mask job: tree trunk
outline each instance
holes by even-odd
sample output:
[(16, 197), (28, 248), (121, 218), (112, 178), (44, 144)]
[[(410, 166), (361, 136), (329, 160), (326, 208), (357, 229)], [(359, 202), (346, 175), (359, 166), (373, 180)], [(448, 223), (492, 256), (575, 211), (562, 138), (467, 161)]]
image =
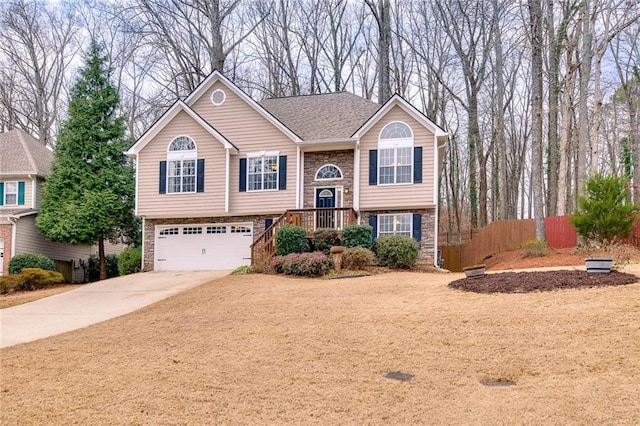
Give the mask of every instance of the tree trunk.
[(378, 103), (382, 105), (391, 97), (390, 81), (390, 62), (389, 53), (391, 45), (391, 24), (390, 20), (391, 16), (390, 0), (378, 0), (377, 5), (371, 0), (365, 0), (365, 2), (373, 14), (378, 26), (378, 62), (377, 66), (378, 94)]
[(583, 194), (583, 190), (587, 177), (587, 167), (588, 163), (587, 150), (587, 144), (589, 140), (588, 94), (588, 86), (590, 78), (592, 62), (592, 35), (590, 25), (590, 9), (591, 0), (584, 0), (581, 19), (582, 19), (582, 37), (581, 58), (579, 68), (579, 97), (578, 138), (577, 176), (576, 195), (578, 196)]
[(102, 237), (101, 236), (98, 243), (99, 247), (99, 257), (100, 271), (99, 280), (103, 280), (107, 279), (106, 260), (105, 255), (104, 238)]
[(495, 140), (497, 152), (497, 170), (496, 177), (498, 181), (498, 198), (499, 202), (498, 215), (498, 219), (506, 219), (509, 217), (508, 212), (508, 183), (509, 176), (507, 172), (507, 152), (505, 135), (504, 102), (504, 98), (505, 86), (503, 72), (503, 55), (500, 25), (499, 9), (497, 0), (493, 0), (493, 17), (495, 29), (494, 38), (495, 69), (496, 85), (495, 124)]
[(536, 239), (545, 239), (544, 218), (543, 175), (543, 144), (542, 139), (543, 105), (542, 101), (543, 91), (543, 68), (542, 53), (544, 46), (542, 38), (542, 17), (541, 4), (540, 0), (529, 0), (529, 5), (532, 45), (532, 166), (532, 185), (535, 225), (535, 235)]
[(560, 43), (556, 38), (554, 26), (554, 4), (553, 0), (548, 0), (547, 18), (549, 77), (548, 102), (549, 113), (548, 114), (548, 161), (547, 192), (547, 214), (554, 217), (557, 213), (559, 165), (558, 126), (558, 103), (560, 94), (559, 75)]

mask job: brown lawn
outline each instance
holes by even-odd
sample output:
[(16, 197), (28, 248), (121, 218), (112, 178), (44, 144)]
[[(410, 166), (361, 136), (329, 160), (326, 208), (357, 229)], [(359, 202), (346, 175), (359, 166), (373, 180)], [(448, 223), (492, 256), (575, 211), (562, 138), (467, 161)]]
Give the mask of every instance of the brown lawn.
[[(309, 280), (260, 275), (232, 276), (217, 280), (134, 313), (92, 327), (24, 345), (1, 349), (0, 423), (7, 424), (527, 424), (638, 424), (640, 417), (640, 284), (523, 294), (477, 294), (450, 290), (445, 285), (462, 274), (395, 273), (338, 280)], [(398, 371), (416, 376), (406, 383), (382, 377), (384, 373)], [(515, 387), (486, 387), (481, 381), (515, 381)]]
[(0, 295), (0, 309), (34, 301), (46, 297), (78, 288), (78, 286), (73, 284), (64, 284), (59, 286), (33, 291), (22, 291), (13, 293), (9, 293)]

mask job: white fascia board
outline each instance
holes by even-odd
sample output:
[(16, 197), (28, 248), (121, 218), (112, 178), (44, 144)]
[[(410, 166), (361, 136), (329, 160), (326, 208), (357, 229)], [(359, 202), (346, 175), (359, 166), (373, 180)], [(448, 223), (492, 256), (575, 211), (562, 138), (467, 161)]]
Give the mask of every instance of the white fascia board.
[(292, 131), (277, 119), (259, 104), (232, 82), (228, 79), (218, 70), (214, 70), (192, 93), (186, 97), (185, 102), (188, 106), (192, 106), (200, 97), (204, 95), (207, 91), (215, 82), (220, 81), (230, 90), (242, 99), (261, 115), (293, 141), (298, 144), (302, 140)]
[(424, 126), (433, 133), (436, 138), (449, 135), (448, 133), (441, 128), (403, 98), (397, 94), (395, 94), (354, 133), (352, 137), (359, 139), (389, 111), (392, 107), (397, 105), (406, 112), (413, 118)]

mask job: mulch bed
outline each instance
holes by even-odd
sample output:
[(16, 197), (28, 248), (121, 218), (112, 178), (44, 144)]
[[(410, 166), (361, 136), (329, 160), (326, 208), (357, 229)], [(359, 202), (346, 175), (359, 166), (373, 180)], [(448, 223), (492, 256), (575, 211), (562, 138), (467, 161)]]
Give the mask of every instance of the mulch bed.
[(454, 289), (479, 293), (523, 293), (575, 288), (610, 286), (625, 285), (638, 282), (638, 277), (634, 275), (615, 271), (605, 274), (592, 274), (582, 271), (559, 270), (559, 271), (512, 272), (488, 274), (483, 277), (459, 279), (450, 283), (448, 287)]

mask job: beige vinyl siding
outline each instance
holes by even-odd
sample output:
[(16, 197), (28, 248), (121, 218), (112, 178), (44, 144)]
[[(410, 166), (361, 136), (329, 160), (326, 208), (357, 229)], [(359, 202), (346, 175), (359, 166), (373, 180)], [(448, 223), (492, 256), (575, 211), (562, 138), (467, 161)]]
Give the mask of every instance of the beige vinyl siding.
[(28, 253), (41, 253), (55, 260), (69, 261), (71, 260), (86, 259), (92, 252), (91, 246), (78, 246), (62, 243), (51, 242), (38, 232), (35, 223), (35, 219), (36, 215), (30, 215), (18, 219), (16, 223), (16, 237), (15, 254)]
[[(221, 82), (216, 82), (192, 107), (196, 112), (214, 127), (237, 147), (239, 151), (239, 155), (232, 155), (230, 161), (230, 214), (236, 215), (255, 214), (281, 213), (290, 208), (295, 208), (296, 178), (296, 158), (297, 152), (295, 143), (285, 134), (259, 113), (243, 99), (238, 96)], [(278, 151), (280, 155), (287, 155), (287, 179), (286, 190), (281, 191), (249, 192), (239, 192), (239, 158), (245, 158), (247, 153), (260, 151)], [(214, 106), (211, 101), (211, 93), (218, 89), (223, 89), (227, 97), (221, 106)]]
[[(360, 161), (360, 210), (385, 209), (414, 208), (434, 207), (433, 197), (434, 185), (434, 135), (427, 129), (399, 107), (395, 106), (383, 117), (361, 138)], [(401, 121), (410, 126), (414, 134), (414, 146), (422, 146), (422, 183), (418, 184), (384, 185), (369, 185), (369, 150), (378, 150), (378, 137), (380, 132), (385, 125), (394, 121)]]
[(31, 209), (32, 207), (33, 192), (32, 189), (32, 178), (26, 175), (14, 176), (0, 175), (0, 182), (24, 182), (25, 186), (25, 196), (24, 205), (20, 205), (0, 206), (0, 213), (3, 209), (7, 210), (26, 209)]
[[(140, 152), (137, 165), (138, 181), (138, 214), (142, 216), (159, 218), (164, 217), (186, 217), (206, 215), (211, 216), (224, 214), (225, 194), (225, 175), (226, 151), (221, 143), (185, 112), (181, 111)], [(205, 159), (205, 173), (204, 192), (168, 194), (159, 194), (159, 162), (167, 160), (167, 149), (171, 141), (176, 137), (182, 135), (191, 137), (196, 142), (198, 159)]]

